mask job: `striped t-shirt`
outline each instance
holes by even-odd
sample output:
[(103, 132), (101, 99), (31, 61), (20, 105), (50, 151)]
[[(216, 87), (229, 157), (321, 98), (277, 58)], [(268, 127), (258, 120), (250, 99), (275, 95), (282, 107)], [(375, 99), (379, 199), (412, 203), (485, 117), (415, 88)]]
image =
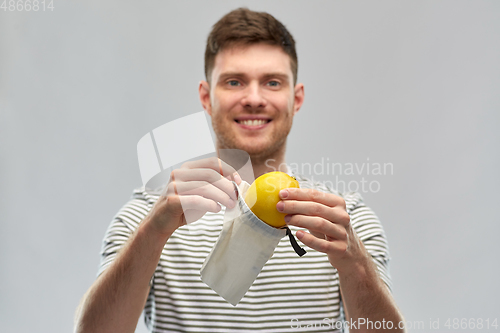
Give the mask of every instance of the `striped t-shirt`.
[[(307, 252), (302, 258), (297, 255), (290, 244), (288, 237), (281, 239), (272, 256), (265, 265), (253, 284), (237, 306), (231, 305), (202, 282), (200, 275), (201, 266), (213, 247), (222, 229), (224, 208), (218, 213), (208, 213), (197, 221), (178, 228), (167, 241), (151, 283), (151, 287), (144, 311), (146, 324), (151, 332), (290, 332), (343, 332), (340, 325), (343, 315), (337, 270), (329, 263), (327, 256), (308, 247), (297, 240)], [(391, 289), (391, 282), (388, 270), (389, 254), (385, 234), (379, 220), (370, 208), (366, 207), (360, 195), (354, 192), (341, 194), (319, 182), (314, 182), (299, 175), (294, 174), (301, 188), (312, 188), (342, 196), (346, 202), (352, 225), (376, 264), (381, 278)], [(120, 249), (138, 226), (158, 199), (158, 195), (141, 188), (134, 191), (132, 198), (115, 216), (105, 235), (101, 255), (100, 274), (112, 263)], [(294, 233), (300, 228), (289, 226)]]

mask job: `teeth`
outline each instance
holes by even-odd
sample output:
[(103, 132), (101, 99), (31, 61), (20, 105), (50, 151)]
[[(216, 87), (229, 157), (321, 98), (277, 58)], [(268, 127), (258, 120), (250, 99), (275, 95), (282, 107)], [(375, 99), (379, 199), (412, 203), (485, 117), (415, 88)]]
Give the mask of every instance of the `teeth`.
[(240, 123), (244, 125), (251, 126), (256, 126), (261, 125), (267, 123), (267, 120), (241, 120)]

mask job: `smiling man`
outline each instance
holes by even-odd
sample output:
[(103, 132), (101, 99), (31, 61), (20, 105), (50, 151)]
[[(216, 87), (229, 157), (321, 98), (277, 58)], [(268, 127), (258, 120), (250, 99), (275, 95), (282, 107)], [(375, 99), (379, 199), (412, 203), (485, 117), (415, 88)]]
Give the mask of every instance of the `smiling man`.
[[(270, 170), (265, 162), (277, 169), (284, 160), (287, 136), (292, 126), (293, 117), (300, 108), (304, 98), (304, 88), (302, 84), (295, 85), (296, 78), (292, 68), (296, 68), (296, 64), (281, 46), (263, 43), (244, 44), (241, 36), (238, 43), (231, 44), (220, 50), (214, 60), (210, 52), (206, 57), (208, 82), (202, 82), (199, 89), (200, 99), (205, 109), (211, 117), (214, 130), (217, 135), (217, 149), (228, 148), (245, 150), (251, 156), (256, 176)], [(223, 21), (214, 27), (214, 31), (228, 27)], [(218, 44), (222, 42), (209, 39), (209, 44)], [(222, 40), (224, 34), (213, 34)], [(292, 55), (296, 57), (294, 49)]]
[[(245, 331), (276, 332), (342, 332), (347, 325), (351, 332), (389, 331), (402, 332), (402, 317), (391, 295), (388, 268), (389, 255), (384, 232), (377, 218), (357, 193), (342, 194), (319, 183), (315, 183), (287, 169), (285, 162), (286, 139), (291, 129), (294, 116), (304, 101), (304, 86), (297, 83), (297, 59), (293, 37), (283, 25), (269, 14), (240, 9), (229, 13), (215, 24), (208, 38), (205, 56), (205, 80), (199, 84), (200, 101), (211, 118), (217, 138), (217, 149), (241, 149), (250, 155), (255, 177), (277, 169), (294, 175), (300, 183), (301, 189), (287, 189), (280, 192), (281, 200), (275, 209), (288, 214), (285, 219), (290, 228), (309, 251), (302, 259), (297, 256), (286, 239), (280, 241), (275, 252), (239, 304), (233, 307), (202, 282), (199, 274), (202, 264), (215, 243), (222, 227), (224, 207), (234, 207), (236, 198), (230, 177), (240, 184), (239, 175), (231, 166), (219, 160), (207, 159), (186, 163), (174, 172), (167, 186), (165, 196), (158, 196), (144, 188), (137, 189), (132, 199), (116, 216), (109, 227), (104, 240), (99, 276), (83, 298), (76, 316), (76, 332), (134, 332), (141, 311), (145, 311), (146, 323), (152, 332), (241, 332)], [(194, 221), (187, 221), (184, 212), (188, 209), (195, 212)]]

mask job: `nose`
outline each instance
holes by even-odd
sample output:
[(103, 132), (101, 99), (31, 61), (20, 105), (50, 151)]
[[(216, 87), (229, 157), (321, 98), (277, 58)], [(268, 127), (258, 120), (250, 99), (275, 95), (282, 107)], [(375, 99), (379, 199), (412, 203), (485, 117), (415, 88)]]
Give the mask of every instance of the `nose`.
[(258, 83), (255, 82), (248, 85), (245, 90), (245, 94), (241, 101), (242, 105), (246, 108), (255, 109), (263, 108), (267, 105), (267, 101), (263, 95), (263, 93)]

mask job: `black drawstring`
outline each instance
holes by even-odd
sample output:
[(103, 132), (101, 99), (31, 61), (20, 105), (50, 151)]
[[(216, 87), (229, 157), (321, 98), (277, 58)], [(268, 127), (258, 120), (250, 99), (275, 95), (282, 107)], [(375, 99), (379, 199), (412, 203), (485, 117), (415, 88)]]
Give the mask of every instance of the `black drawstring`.
[(288, 235), (291, 244), (296, 253), (301, 257), (306, 253), (306, 252), (307, 251), (300, 247), (296, 240), (291, 231), (287, 226), (286, 229), (286, 235)]

